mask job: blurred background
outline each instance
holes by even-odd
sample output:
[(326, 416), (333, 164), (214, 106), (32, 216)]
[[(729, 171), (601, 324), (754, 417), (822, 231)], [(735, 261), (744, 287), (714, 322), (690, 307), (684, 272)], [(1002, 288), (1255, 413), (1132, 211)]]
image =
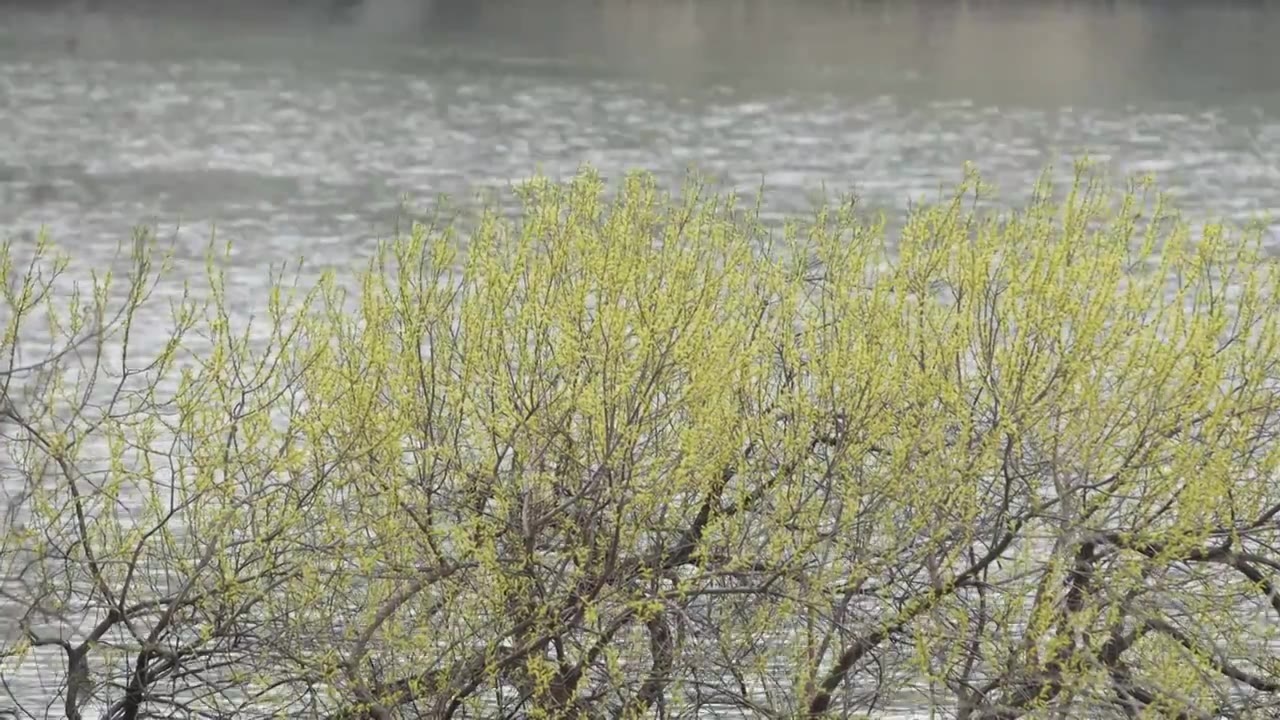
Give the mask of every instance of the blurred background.
[(765, 187), (771, 211), (809, 208), (816, 192), (857, 192), (876, 208), (901, 208), (957, 180), (969, 160), (999, 185), (1023, 193), (1044, 168), (1088, 153), (1122, 176), (1150, 171), (1191, 210), (1246, 220), (1275, 209), (1280, 176), (1280, 12), (1262, 2), (838, 2), (826, 0), (307, 0), (192, 2), (152, 0), (0, 0), (0, 227), (11, 235), (46, 226), (90, 255), (139, 221), (178, 226), (206, 240), (210, 226), (284, 253), (341, 254), (388, 230), (402, 200), (429, 205), (442, 193), (465, 199), (540, 171), (562, 176), (589, 162), (609, 174), (636, 167), (674, 180), (693, 167), (739, 189)]

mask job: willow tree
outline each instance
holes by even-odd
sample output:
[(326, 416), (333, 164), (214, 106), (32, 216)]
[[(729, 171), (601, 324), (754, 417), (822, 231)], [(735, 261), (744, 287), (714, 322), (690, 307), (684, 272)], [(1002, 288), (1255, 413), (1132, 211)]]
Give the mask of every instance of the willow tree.
[[(275, 283), (256, 320), (230, 311), (218, 258), (210, 257), (208, 291), (172, 301), (171, 333), (140, 348), (141, 322), (168, 267), (140, 243), (122, 293), (102, 276), (83, 297), (53, 294), (60, 262), (43, 249), (7, 293), (3, 479), (10, 521), (4, 537), (4, 687), (29, 715), (147, 717), (499, 718), (887, 715), (895, 707), (959, 717), (1271, 717), (1280, 710), (1280, 662), (1272, 655), (1280, 622), (1280, 484), (1276, 484), (1280, 279), (1255, 234), (1187, 224), (1145, 183), (1116, 193), (1085, 168), (1068, 189), (1043, 183), (1019, 210), (981, 211), (976, 176), (945, 201), (911, 212), (893, 233), (850, 201), (771, 229), (751, 209), (693, 186), (673, 198), (639, 175), (610, 188), (589, 171), (564, 186), (538, 179), (522, 186), (519, 217), (483, 214), (466, 234), (424, 226), (384, 244), (363, 273)], [(17, 392), (18, 341), (35, 321), (62, 343)], [(6, 245), (3, 270), (18, 274)]]

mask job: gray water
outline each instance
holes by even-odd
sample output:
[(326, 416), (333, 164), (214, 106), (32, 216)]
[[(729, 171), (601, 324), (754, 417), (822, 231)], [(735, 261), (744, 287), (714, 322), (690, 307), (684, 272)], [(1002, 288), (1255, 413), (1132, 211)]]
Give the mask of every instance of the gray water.
[(1280, 209), (1280, 14), (1219, 4), (1022, 5), (981, 11), (959, 2), (863, 8), (821, 2), (525, 3), (520, 11), (478, 13), (466, 27), (436, 27), (390, 0), (375, 0), (372, 9), (336, 26), (312, 17), (254, 17), (253, 22), (97, 13), (0, 12), (0, 234), (26, 244), (43, 227), (84, 269), (111, 262), (135, 225), (149, 223), (178, 244), (178, 274), (162, 292), (176, 292), (184, 276), (200, 279), (209, 234), (236, 242), (229, 281), (247, 299), (267, 282), (267, 267), (305, 255), (318, 266), (353, 263), (391, 231), (404, 203), (427, 208), (443, 193), (465, 203), (479, 191), (501, 191), (538, 171), (565, 178), (587, 162), (610, 176), (642, 168), (674, 181), (692, 166), (732, 188), (766, 191), (766, 208), (774, 214), (806, 210), (818, 194), (856, 192), (872, 206), (898, 211), (959, 180), (969, 160), (1013, 202), (1025, 195), (1044, 167), (1089, 154), (1119, 177), (1151, 171), (1190, 216), (1248, 221)]

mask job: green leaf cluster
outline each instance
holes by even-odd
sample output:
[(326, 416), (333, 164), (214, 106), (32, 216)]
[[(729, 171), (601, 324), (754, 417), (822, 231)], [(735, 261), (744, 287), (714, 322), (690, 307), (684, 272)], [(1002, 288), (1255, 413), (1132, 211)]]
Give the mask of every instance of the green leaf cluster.
[[(39, 691), (72, 718), (96, 701), (109, 717), (694, 717), (713, 712), (755, 717), (874, 716), (901, 705), (957, 717), (1270, 717), (1280, 707), (1278, 442), (1279, 278), (1257, 232), (1185, 222), (1146, 180), (1116, 190), (1084, 164), (1066, 188), (1044, 179), (1021, 209), (984, 211), (986, 187), (971, 173), (953, 194), (910, 213), (893, 233), (850, 199), (774, 227), (754, 207), (691, 182), (674, 196), (640, 173), (610, 184), (588, 169), (564, 185), (539, 178), (520, 186), (517, 217), (486, 211), (465, 231), (423, 223), (384, 243), (355, 277), (276, 273), (252, 320), (231, 308), (225, 254), (209, 253), (205, 284), (173, 292), (173, 261), (144, 233), (130, 248), (122, 268), (67, 289), (68, 262), (48, 243), (2, 246), (1, 429), (7, 525), (0, 546), (5, 614), (0, 679), (29, 677), (35, 665), (61, 669)], [(31, 335), (54, 339), (44, 359), (23, 365)], [(168, 303), (168, 332), (155, 343), (157, 307)]]

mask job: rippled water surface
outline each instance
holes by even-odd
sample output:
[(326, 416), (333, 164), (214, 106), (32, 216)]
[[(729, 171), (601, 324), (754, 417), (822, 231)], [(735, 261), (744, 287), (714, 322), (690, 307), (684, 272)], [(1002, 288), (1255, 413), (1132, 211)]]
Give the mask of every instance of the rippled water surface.
[(856, 191), (875, 206), (898, 210), (957, 180), (968, 160), (1016, 200), (1045, 167), (1087, 153), (1108, 163), (1116, 175), (1152, 171), (1190, 214), (1248, 220), (1280, 208), (1280, 15), (1228, 6), (1019, 6), (1018, 11), (902, 4), (899, 10), (853, 10), (830, 3), (673, 3), (606, 2), (588, 8), (479, 13), (466, 28), (405, 29), (386, 21), (342, 25), (260, 20), (248, 25), (109, 15), (0, 13), (0, 233), (24, 244), (43, 227), (86, 268), (106, 263), (140, 221), (176, 235), (180, 259), (170, 292), (205, 266), (199, 261), (213, 228), (237, 244), (231, 281), (249, 297), (266, 283), (268, 265), (305, 255), (325, 265), (353, 260), (391, 230), (402, 198), (426, 207), (441, 193), (465, 199), (540, 171), (565, 177), (587, 162), (612, 175), (638, 167), (674, 180), (691, 165), (745, 191), (764, 185), (770, 212), (803, 210), (818, 192)]
[[(106, 16), (15, 16), (0, 35), (0, 226), (11, 236), (46, 226), (85, 258), (113, 250), (119, 237), (138, 221), (183, 226), (197, 246), (213, 224), (239, 242), (247, 266), (269, 257), (342, 256), (388, 227), (401, 197), (427, 204), (441, 192), (468, 197), (475, 188), (499, 187), (537, 171), (566, 175), (585, 162), (610, 172), (643, 167), (672, 178), (692, 164), (742, 188), (765, 185), (774, 209), (805, 208), (814, 190), (858, 191), (876, 204), (899, 208), (957, 179), (966, 160), (1016, 194), (1048, 164), (1087, 152), (1110, 161), (1118, 173), (1153, 170), (1189, 209), (1242, 218), (1275, 209), (1280, 197), (1280, 79), (1266, 68), (1280, 67), (1280, 49), (1251, 41), (1280, 22), (1259, 12), (1238, 11), (1167, 16), (1157, 11), (1046, 11), (1008, 16), (980, 12), (840, 13), (827, 9), (823, 24), (800, 12), (792, 23), (763, 16), (774, 37), (739, 19), (737, 45), (704, 28), (682, 43), (643, 52), (637, 34), (678, 35), (683, 15), (656, 19), (580, 32), (595, 42), (513, 40), (505, 56), (491, 36), (483, 45), (435, 35), (383, 37), (341, 28), (231, 27), (149, 23)], [(847, 47), (804, 54), (794, 48), (841, 39)], [(600, 51), (611, 32), (621, 52)]]

